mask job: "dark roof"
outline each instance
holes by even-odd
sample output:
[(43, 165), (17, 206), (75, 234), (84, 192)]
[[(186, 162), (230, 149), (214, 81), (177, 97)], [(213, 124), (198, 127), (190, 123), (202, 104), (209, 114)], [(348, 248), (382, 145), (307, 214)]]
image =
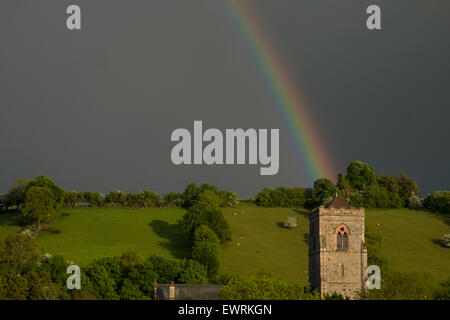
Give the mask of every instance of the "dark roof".
[(194, 284), (156, 284), (155, 289), (154, 296), (155, 300), (170, 300), (170, 287), (173, 286), (174, 288), (174, 300), (219, 300), (219, 293), (222, 289), (221, 285)]
[(351, 207), (344, 201), (338, 197), (335, 197), (331, 202), (326, 205), (326, 208), (343, 209), (351, 209)]

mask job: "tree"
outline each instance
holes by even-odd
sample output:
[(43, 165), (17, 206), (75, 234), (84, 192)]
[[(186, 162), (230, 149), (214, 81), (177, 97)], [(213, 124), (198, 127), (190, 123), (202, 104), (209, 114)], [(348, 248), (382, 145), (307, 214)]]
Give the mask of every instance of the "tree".
[(27, 184), (27, 180), (26, 180), (22, 178), (17, 178), (14, 182), (6, 197), (6, 207), (15, 206), (19, 208), (25, 201), (25, 192)]
[(55, 200), (52, 192), (46, 187), (30, 187), (26, 193), (25, 200), (25, 205), (23, 209), (23, 213), (25, 217), (30, 218), (36, 220), (38, 233), (40, 230), (42, 221), (46, 221), (50, 220), (53, 216), (55, 212), (54, 204)]
[(47, 187), (53, 195), (54, 199), (54, 207), (57, 208), (61, 206), (62, 204), (63, 199), (64, 195), (64, 190), (55, 184), (53, 180), (43, 175), (40, 175), (33, 180), (29, 181), (25, 188), (25, 195), (29, 189), (33, 187)]
[(196, 261), (192, 260), (188, 260), (183, 263), (180, 273), (178, 277), (177, 282), (181, 283), (192, 284), (207, 284), (208, 282), (207, 270), (205, 266)]
[(216, 235), (210, 228), (205, 225), (201, 225), (195, 233), (195, 237), (194, 244), (192, 248), (192, 259), (199, 262), (205, 266), (209, 277), (213, 277), (217, 274), (219, 266), (220, 242)]
[(0, 243), (0, 265), (5, 265), (10, 274), (21, 275), (29, 271), (38, 262), (39, 258), (36, 242), (29, 236), (21, 234), (9, 234), (1, 245)]
[(146, 208), (153, 207), (159, 207), (161, 202), (161, 199), (159, 195), (155, 192), (151, 190), (144, 190), (139, 193), (138, 196), (141, 206)]
[(312, 291), (298, 284), (287, 283), (278, 279), (272, 278), (266, 275), (257, 275), (259, 276), (241, 277), (234, 277), (229, 281), (228, 285), (224, 286), (222, 290), (219, 294), (221, 299), (230, 300), (320, 300), (320, 296), (316, 291)]
[(408, 202), (411, 196), (418, 195), (419, 190), (417, 185), (413, 179), (408, 177), (403, 173), (402, 173), (399, 180), (398, 185), (399, 183), (399, 194), (400, 198), (404, 201), (404, 203), (408, 205), (409, 204)]
[(169, 193), (164, 194), (163, 199), (164, 205), (169, 206), (174, 206), (179, 207), (183, 206), (183, 201), (182, 194), (173, 192), (169, 192)]
[(312, 193), (313, 201), (316, 205), (320, 205), (325, 204), (323, 203), (332, 199), (335, 195), (337, 190), (334, 184), (330, 180), (325, 178), (322, 178), (315, 181), (314, 186)]
[(182, 195), (183, 201), (183, 206), (184, 208), (188, 208), (192, 206), (198, 199), (198, 197), (201, 191), (199, 187), (194, 183), (190, 183), (185, 189)]
[(352, 161), (347, 168), (347, 174), (345, 178), (349, 183), (351, 187), (356, 189), (361, 190), (365, 187), (369, 187), (376, 181), (376, 177), (374, 168), (366, 163), (359, 161)]
[(77, 192), (64, 192), (63, 201), (63, 207), (68, 208), (72, 208), (76, 207), (78, 202), (79, 196)]

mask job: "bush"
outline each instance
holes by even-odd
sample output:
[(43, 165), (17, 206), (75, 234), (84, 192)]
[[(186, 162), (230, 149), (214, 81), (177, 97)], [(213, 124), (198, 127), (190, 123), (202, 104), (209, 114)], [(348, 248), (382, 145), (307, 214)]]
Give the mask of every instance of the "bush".
[(293, 228), (297, 226), (296, 219), (295, 217), (290, 216), (290, 218), (289, 216), (284, 224), (285, 227), (288, 228)]
[(428, 209), (431, 210), (443, 213), (450, 213), (450, 191), (437, 191), (428, 195), (423, 201), (423, 206)]
[(450, 234), (443, 234), (445, 235), (441, 238), (441, 242), (444, 247), (450, 247)]
[(439, 287), (433, 294), (433, 299), (438, 300), (450, 300), (450, 277), (445, 281), (441, 282)]

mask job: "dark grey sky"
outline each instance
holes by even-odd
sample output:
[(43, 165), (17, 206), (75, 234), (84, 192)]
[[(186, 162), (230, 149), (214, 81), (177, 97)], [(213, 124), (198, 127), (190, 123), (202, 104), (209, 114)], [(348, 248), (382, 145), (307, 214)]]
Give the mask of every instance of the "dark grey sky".
[[(1, 0), (0, 8), (0, 192), (6, 192), (17, 177), (31, 178), (39, 174), (47, 174), (65, 189), (106, 191), (118, 189), (133, 192), (143, 189), (153, 189), (158, 192), (181, 191), (190, 181), (211, 183), (237, 192), (242, 196), (253, 195), (265, 186), (310, 186), (304, 167), (291, 143), (286, 126), (273, 105), (252, 59), (217, 0), (137, 1), (114, 0), (40, 1)], [(450, 180), (449, 118), (450, 114), (450, 2), (445, 0), (362, 1), (334, 0), (301, 1), (295, 0), (257, 0), (251, 2), (299, 87), (308, 101), (335, 166), (342, 173), (351, 160), (367, 161), (383, 174), (397, 174), (403, 171), (417, 180), (423, 194), (438, 189), (448, 189)], [(259, 166), (174, 166), (170, 159), (170, 133), (177, 128), (192, 128), (193, 120), (202, 120), (206, 128), (280, 128), (280, 170), (277, 176), (259, 176)], [(382, 7), (382, 31), (368, 31), (365, 26), (365, 8), (371, 3)], [(66, 6), (77, 3), (82, 9), (82, 31), (70, 32), (65, 27)]]

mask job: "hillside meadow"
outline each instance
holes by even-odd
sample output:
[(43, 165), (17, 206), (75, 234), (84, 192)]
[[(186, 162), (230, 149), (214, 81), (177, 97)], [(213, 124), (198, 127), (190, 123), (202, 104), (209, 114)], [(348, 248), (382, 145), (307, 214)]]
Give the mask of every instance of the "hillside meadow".
[[(175, 208), (123, 209), (77, 207), (73, 209), (59, 209), (51, 227), (62, 232), (55, 234), (44, 230), (39, 237), (38, 242), (43, 253), (62, 254), (66, 259), (83, 266), (97, 257), (117, 256), (126, 251), (138, 251), (144, 256), (155, 254), (171, 258), (187, 258), (190, 253), (190, 243), (183, 235), (179, 221), (186, 210)], [(223, 246), (221, 257), (221, 272), (233, 275), (250, 275), (260, 273), (269, 274), (291, 282), (307, 283), (308, 255), (308, 211), (300, 209), (280, 208), (264, 208), (243, 204), (235, 208), (225, 208), (224, 214), (232, 229), (232, 240)], [(416, 211), (405, 209), (383, 210), (366, 210), (366, 225), (371, 232), (381, 235), (382, 241), (382, 252), (388, 261), (390, 269), (394, 271), (427, 273), (434, 284), (450, 276), (450, 249), (440, 246), (438, 239), (445, 233), (450, 233), (449, 221), (442, 215), (424, 211)], [(0, 241), (9, 233), (19, 231), (20, 216), (16, 213), (0, 214)], [(296, 217), (298, 227), (291, 229), (284, 228), (283, 224), (290, 215)]]

